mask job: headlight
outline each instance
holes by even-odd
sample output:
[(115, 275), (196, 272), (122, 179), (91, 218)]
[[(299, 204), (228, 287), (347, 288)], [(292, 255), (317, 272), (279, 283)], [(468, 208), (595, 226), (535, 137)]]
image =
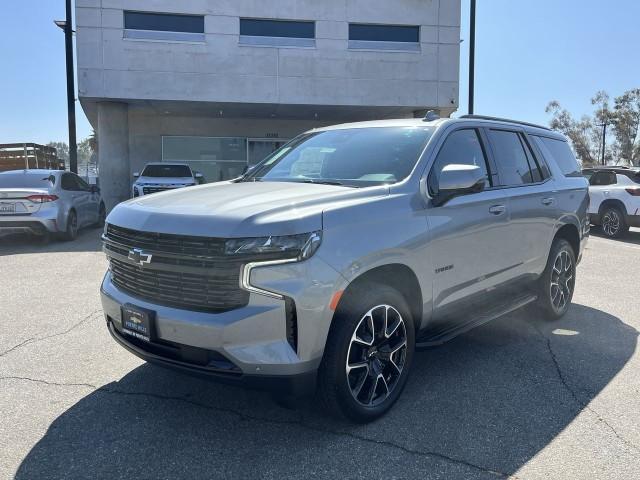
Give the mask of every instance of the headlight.
[(322, 237), (322, 231), (317, 231), (308, 233), (296, 235), (230, 239), (226, 241), (225, 248), (226, 255), (258, 255), (263, 254), (269, 258), (296, 258), (299, 260), (304, 260), (309, 258), (313, 255), (320, 245)]

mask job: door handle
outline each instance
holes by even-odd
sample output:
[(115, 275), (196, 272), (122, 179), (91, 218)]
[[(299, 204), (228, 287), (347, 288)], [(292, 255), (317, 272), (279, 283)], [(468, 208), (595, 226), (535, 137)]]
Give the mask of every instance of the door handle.
[(542, 204), (545, 205), (552, 205), (555, 203), (555, 199), (552, 197), (542, 198)]
[(494, 205), (489, 208), (489, 212), (494, 215), (499, 215), (503, 214), (506, 210), (506, 207), (503, 205)]

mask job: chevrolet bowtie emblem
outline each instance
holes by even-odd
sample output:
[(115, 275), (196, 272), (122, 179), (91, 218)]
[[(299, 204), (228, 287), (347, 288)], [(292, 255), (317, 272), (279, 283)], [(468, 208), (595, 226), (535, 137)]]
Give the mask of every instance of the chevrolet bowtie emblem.
[(128, 256), (129, 259), (142, 266), (151, 263), (152, 258), (152, 254), (145, 253), (142, 249), (134, 248), (129, 251)]

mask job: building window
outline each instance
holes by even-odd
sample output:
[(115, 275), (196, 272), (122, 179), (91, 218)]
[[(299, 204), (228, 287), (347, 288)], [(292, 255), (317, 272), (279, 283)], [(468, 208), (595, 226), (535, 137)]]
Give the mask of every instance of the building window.
[(311, 21), (270, 20), (262, 19), (246, 19), (240, 18), (240, 43), (246, 45), (306, 47), (315, 47), (315, 23)]
[(155, 40), (184, 41), (201, 42), (205, 42), (204, 27), (204, 16), (200, 15), (188, 15), (142, 12), (124, 11), (124, 38)]
[(397, 50), (416, 51), (420, 51), (420, 26), (414, 26), (385, 25), (377, 24), (363, 24), (351, 23), (349, 26), (349, 48), (354, 49)]

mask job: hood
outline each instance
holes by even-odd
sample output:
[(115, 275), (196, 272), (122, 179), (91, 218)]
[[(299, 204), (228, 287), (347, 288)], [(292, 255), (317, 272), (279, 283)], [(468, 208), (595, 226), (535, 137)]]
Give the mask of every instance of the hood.
[(154, 185), (181, 184), (191, 184), (195, 183), (195, 179), (192, 177), (151, 177), (139, 176), (134, 183), (138, 185)]
[(314, 231), (322, 229), (322, 211), (333, 204), (354, 201), (373, 196), (388, 195), (388, 187), (383, 186), (359, 189), (339, 186), (288, 182), (245, 182), (239, 183), (221, 182), (184, 189), (179, 189), (137, 198), (120, 204), (110, 213), (107, 222), (126, 228), (153, 232), (229, 238), (238, 237), (253, 237), (273, 235), (289, 235)]

